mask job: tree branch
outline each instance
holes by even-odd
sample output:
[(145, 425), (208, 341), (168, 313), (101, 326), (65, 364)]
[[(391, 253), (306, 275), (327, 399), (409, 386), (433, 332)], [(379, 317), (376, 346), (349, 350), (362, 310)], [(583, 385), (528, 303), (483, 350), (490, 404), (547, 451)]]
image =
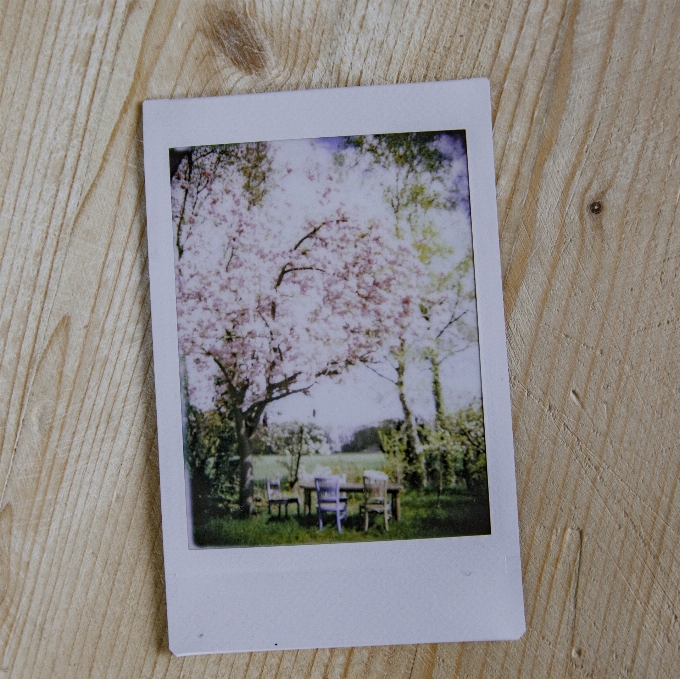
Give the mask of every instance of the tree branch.
[(324, 221), (302, 237), (295, 245), (293, 248), (293, 251), (297, 250), (300, 245), (306, 240), (314, 236), (321, 228), (328, 223)]
[(299, 267), (285, 268), (292, 263), (288, 262), (281, 271), (275, 285), (275, 290), (279, 287), (284, 277), (287, 273), (291, 273), (296, 271), (300, 271), (311, 270), (326, 273), (326, 271), (322, 269), (315, 267), (310, 266), (306, 267)]
[(188, 172), (187, 175), (187, 187), (184, 191), (184, 195), (177, 225), (176, 245), (178, 253), (178, 260), (183, 255), (183, 247), (181, 244), (181, 232), (185, 214), (192, 173), (193, 173), (193, 161), (191, 153), (187, 155)]
[(450, 320), (444, 327), (437, 335), (436, 337), (438, 340), (447, 329), (461, 318), (469, 310), (465, 310), (457, 316), (455, 316), (455, 311)]
[(378, 371), (371, 367), (368, 363), (364, 362), (363, 365), (377, 375), (395, 385), (397, 384), (397, 381), (390, 378), (382, 374)]
[(301, 387), (297, 389), (287, 390), (283, 393), (276, 395), (272, 397), (267, 400), (266, 404), (276, 401), (293, 394), (307, 391), (314, 385), (312, 384)]
[(220, 359), (213, 355), (208, 353), (220, 370), (222, 374), (229, 393), (230, 401), (231, 399), (233, 407), (240, 407), (248, 387), (248, 384), (241, 390), (237, 389), (234, 385), (231, 377), (227, 369), (220, 360)]

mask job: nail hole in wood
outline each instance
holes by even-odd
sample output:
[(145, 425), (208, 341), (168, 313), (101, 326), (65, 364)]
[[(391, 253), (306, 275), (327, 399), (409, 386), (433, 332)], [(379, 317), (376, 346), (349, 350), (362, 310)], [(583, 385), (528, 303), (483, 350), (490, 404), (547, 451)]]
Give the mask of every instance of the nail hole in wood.
[(600, 201), (595, 201), (590, 204), (589, 208), (592, 214), (600, 214), (602, 210), (602, 205)]

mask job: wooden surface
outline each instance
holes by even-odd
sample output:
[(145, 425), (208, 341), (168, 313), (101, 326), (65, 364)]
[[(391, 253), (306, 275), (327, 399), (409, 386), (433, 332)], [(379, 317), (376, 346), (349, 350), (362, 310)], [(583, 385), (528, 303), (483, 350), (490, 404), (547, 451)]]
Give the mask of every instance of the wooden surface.
[[(201, 0), (0, 0), (0, 600), (0, 678), (344, 678), (680, 677), (679, 562), (680, 304), (680, 144), (680, 4), (672, 0), (531, 0), (459, 1), (271, 0), (210, 4)], [(501, 244), (514, 418), (522, 554), (528, 631), (520, 642), (270, 653), (176, 659), (167, 652), (142, 169), (141, 101), (154, 98), (462, 78), (483, 75), (491, 79)], [(594, 200), (603, 204), (599, 215), (588, 210)]]

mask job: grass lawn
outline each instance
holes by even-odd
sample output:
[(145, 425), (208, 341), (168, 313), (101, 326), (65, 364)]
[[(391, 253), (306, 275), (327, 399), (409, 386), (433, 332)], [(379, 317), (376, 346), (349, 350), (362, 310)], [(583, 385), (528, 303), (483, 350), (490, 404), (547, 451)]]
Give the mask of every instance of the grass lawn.
[[(305, 467), (308, 473), (312, 473), (317, 465), (330, 467), (333, 474), (340, 475), (346, 474), (347, 481), (361, 481), (364, 470), (370, 469), (379, 470), (386, 464), (386, 455), (381, 452), (360, 452), (356, 453), (339, 453), (328, 455), (302, 456), (301, 467)], [(253, 471), (255, 483), (264, 487), (266, 477), (285, 477), (288, 473), (284, 465), (285, 456), (271, 455), (261, 455), (253, 457)]]
[(248, 519), (227, 516), (207, 518), (195, 526), (194, 539), (198, 546), (254, 546), (415, 539), (490, 534), (490, 522), (488, 502), (486, 497), (478, 498), (461, 493), (450, 491), (442, 495), (438, 507), (436, 494), (420, 490), (402, 493), (402, 517), (400, 521), (390, 519), (389, 532), (385, 532), (381, 517), (372, 516), (368, 533), (363, 531), (363, 518), (359, 516), (359, 496), (350, 499), (348, 506), (348, 517), (343, 523), (343, 534), (337, 532), (333, 515), (324, 515), (324, 528), (320, 532), (315, 513), (310, 516), (301, 515), (297, 517), (295, 506), (289, 507), (289, 518), (278, 518), (276, 509), (272, 515), (268, 514), (266, 504), (258, 508), (258, 513)]

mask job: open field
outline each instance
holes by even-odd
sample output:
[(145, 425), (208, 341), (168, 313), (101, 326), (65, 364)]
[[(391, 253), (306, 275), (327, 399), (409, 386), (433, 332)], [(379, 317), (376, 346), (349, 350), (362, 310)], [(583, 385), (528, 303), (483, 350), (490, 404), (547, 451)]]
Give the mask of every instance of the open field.
[[(358, 453), (340, 453), (329, 455), (323, 455), (303, 456), (301, 463), (301, 472), (303, 467), (310, 473), (318, 466), (330, 467), (333, 474), (341, 476), (345, 474), (348, 481), (361, 481), (363, 471), (368, 469), (381, 470), (388, 458), (381, 452), (360, 452)], [(289, 474), (284, 465), (285, 456), (271, 455), (262, 455), (253, 458), (254, 474), (255, 483), (263, 486), (267, 477), (271, 478), (278, 476), (285, 477)]]

